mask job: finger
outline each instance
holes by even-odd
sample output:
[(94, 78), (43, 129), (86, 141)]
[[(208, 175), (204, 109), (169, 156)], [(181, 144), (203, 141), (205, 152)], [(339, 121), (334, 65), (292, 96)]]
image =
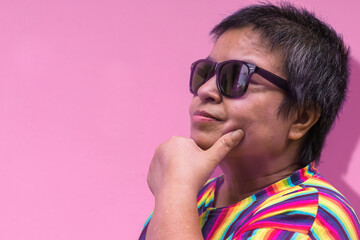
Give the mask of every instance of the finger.
[(227, 133), (217, 140), (213, 146), (206, 151), (209, 155), (210, 154), (212, 159), (216, 161), (216, 165), (217, 164), (233, 149), (239, 144), (244, 135), (244, 134), (243, 130), (239, 129), (238, 130), (231, 132)]

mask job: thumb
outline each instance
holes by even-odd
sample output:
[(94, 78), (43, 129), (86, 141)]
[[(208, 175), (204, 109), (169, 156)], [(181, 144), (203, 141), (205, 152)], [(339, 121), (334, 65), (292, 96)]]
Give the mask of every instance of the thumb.
[(232, 149), (233, 149), (239, 144), (244, 135), (244, 134), (243, 130), (239, 129), (238, 130), (231, 132), (228, 133), (224, 135), (217, 140), (213, 146), (206, 151), (211, 157), (211, 159), (215, 160), (217, 165)]

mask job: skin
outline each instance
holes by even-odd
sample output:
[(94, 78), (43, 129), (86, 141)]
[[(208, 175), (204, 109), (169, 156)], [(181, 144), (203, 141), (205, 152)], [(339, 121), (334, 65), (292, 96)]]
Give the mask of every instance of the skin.
[[(288, 176), (298, 169), (297, 158), (303, 136), (319, 118), (319, 114), (309, 111), (302, 111), (286, 118), (278, 116), (278, 109), (286, 93), (258, 75), (253, 75), (246, 94), (240, 98), (230, 99), (223, 96), (217, 90), (215, 76), (199, 88), (198, 92), (192, 99), (189, 110), (191, 122), (191, 138), (174, 137), (157, 148), (151, 163), (148, 175), (148, 184), (155, 197), (155, 209), (147, 233), (147, 239), (203, 239), (200, 228), (196, 197), (198, 192), (218, 164), (224, 173), (224, 182), (220, 187), (215, 197), (215, 207), (221, 207), (231, 205)], [(212, 61), (219, 62), (233, 59), (245, 61), (256, 65), (286, 79), (282, 69), (282, 60), (279, 52), (269, 50), (258, 34), (250, 28), (227, 30), (215, 43), (209, 57)]]

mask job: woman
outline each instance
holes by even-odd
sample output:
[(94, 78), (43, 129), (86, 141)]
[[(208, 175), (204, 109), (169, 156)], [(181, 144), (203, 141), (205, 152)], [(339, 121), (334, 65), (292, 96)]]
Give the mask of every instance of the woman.
[[(303, 9), (297, 9), (288, 4), (278, 6), (262, 4), (244, 8), (225, 19), (212, 30), (215, 42), (209, 57), (194, 62), (191, 67), (190, 90), (194, 95), (189, 109), (191, 122), (191, 139), (174, 137), (156, 149), (148, 174), (148, 184), (155, 197), (155, 208), (139, 239), (209, 239), (359, 239), (359, 220), (346, 199), (317, 172), (315, 165), (319, 160), (324, 141), (344, 100), (348, 76), (348, 50), (339, 36), (328, 26)], [(206, 182), (217, 164), (225, 175)]]

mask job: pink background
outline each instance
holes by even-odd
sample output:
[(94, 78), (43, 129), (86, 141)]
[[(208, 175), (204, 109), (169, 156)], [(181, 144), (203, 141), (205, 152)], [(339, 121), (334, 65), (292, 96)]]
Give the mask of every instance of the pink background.
[[(0, 5), (0, 154), (0, 239), (8, 240), (105, 239), (136, 239), (153, 206), (153, 199), (146, 183), (147, 170), (155, 147), (173, 135), (189, 136), (189, 123), (187, 109), (191, 96), (188, 90), (189, 65), (192, 61), (207, 56), (212, 46), (208, 33), (211, 28), (224, 17), (240, 7), (255, 1), (233, 1), (205, 0), (179, 1), (157, 0), (150, 1), (86, 0), (1, 0)], [(358, 0), (305, 0), (298, 3), (315, 11), (338, 31), (342, 33), (346, 42), (352, 47), (352, 73), (349, 97), (340, 120), (329, 137), (320, 168), (321, 172), (349, 198), (358, 213), (360, 212), (360, 100), (358, 78), (360, 74), (360, 4)]]

